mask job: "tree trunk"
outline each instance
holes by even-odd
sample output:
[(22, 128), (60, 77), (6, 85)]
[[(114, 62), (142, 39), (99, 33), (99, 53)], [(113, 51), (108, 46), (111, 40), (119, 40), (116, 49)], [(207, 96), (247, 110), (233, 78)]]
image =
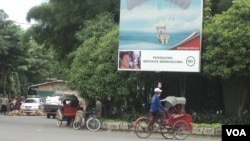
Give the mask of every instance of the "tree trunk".
[(180, 95), (181, 97), (185, 97), (186, 93), (186, 74), (180, 74), (179, 79), (180, 91)]
[(243, 81), (245, 80), (243, 79), (242, 83), (240, 83), (243, 88), (242, 87), (242, 91), (240, 90), (239, 94), (240, 98), (239, 96), (239, 102), (237, 114), (238, 117), (241, 117), (243, 113), (244, 113), (246, 109), (247, 101), (249, 98), (248, 93), (249, 95), (249, 89), (247, 84), (248, 80)]
[(243, 115), (241, 114), (244, 114), (248, 107), (247, 108), (249, 102), (250, 94), (249, 87), (250, 82), (250, 78), (248, 77), (242, 78), (244, 77), (238, 77), (238, 78), (227, 80), (223, 82), (223, 94), (225, 106), (225, 112), (228, 114), (235, 114), (239, 117)]
[[(1, 67), (0, 74), (0, 89), (2, 89), (3, 91), (3, 89), (4, 85), (3, 87), (4, 81), (4, 77), (6, 73), (5, 67), (1, 66), (0, 69)], [(0, 90), (0, 91), (1, 91), (2, 90)]]

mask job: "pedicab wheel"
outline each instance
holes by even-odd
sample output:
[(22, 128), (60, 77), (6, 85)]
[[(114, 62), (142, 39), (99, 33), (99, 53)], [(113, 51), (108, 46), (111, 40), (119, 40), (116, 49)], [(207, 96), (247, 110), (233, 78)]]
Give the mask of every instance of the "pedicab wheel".
[(57, 126), (60, 127), (62, 126), (62, 120), (57, 119)]
[(78, 122), (74, 120), (73, 125), (73, 129), (79, 130), (81, 127), (81, 122)]
[(162, 136), (166, 139), (173, 139), (174, 137), (173, 131), (172, 128), (166, 125), (166, 126), (160, 128), (160, 132)]
[(92, 131), (96, 131), (100, 129), (101, 125), (100, 120), (94, 117), (92, 117), (88, 118), (88, 120), (86, 122), (86, 126), (88, 129), (88, 130)]
[(149, 119), (145, 117), (146, 118), (142, 118), (138, 120), (135, 124), (134, 129), (134, 131), (137, 137), (142, 138), (148, 138), (152, 133), (153, 129), (153, 125), (149, 125)]
[(173, 131), (173, 134), (176, 139), (180, 139), (181, 140), (185, 139), (190, 135), (191, 131), (191, 130), (187, 122), (183, 120), (179, 120), (174, 123), (172, 131)]

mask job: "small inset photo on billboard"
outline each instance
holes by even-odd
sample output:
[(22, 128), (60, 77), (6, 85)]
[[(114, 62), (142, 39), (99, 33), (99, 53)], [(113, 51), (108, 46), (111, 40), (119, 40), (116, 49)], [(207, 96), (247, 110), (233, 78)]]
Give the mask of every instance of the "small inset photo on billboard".
[(140, 69), (141, 61), (140, 62), (141, 58), (141, 51), (119, 51), (119, 69), (136, 69), (136, 70)]

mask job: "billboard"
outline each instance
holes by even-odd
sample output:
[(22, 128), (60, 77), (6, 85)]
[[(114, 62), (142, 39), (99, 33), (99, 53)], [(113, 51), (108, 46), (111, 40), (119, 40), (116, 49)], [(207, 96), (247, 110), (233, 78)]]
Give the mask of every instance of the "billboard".
[(118, 70), (125, 71), (155, 71), (184, 72), (200, 72), (201, 39), (202, 21), (202, 13), (203, 5), (202, 0), (121, 0), (120, 5), (119, 46), (118, 53)]

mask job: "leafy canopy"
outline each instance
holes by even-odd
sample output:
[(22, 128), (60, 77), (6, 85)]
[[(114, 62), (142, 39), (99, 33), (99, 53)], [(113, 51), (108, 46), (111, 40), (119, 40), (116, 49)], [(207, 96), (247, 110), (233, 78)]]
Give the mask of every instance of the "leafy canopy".
[(202, 55), (203, 63), (204, 63), (203, 68), (205, 73), (209, 73), (212, 76), (218, 76), (227, 79), (236, 76), (242, 77), (243, 76), (249, 76), (250, 66), (250, 45), (249, 41), (250, 35), (250, 26), (245, 26), (250, 24), (249, 18), (250, 16), (250, 0), (234, 0), (231, 8), (221, 14), (216, 15), (205, 23), (205, 27), (203, 31), (204, 51)]

